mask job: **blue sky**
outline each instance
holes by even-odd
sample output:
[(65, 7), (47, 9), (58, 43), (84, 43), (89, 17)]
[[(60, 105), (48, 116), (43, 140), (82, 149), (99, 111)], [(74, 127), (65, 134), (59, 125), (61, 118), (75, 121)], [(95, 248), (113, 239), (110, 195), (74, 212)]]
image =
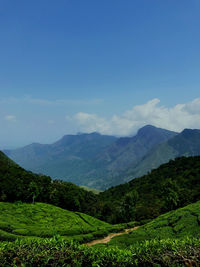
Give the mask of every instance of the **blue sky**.
[(1, 125), (0, 138), (0, 147), (15, 147), (33, 142), (50, 143), (67, 133), (98, 131), (106, 134), (125, 135), (133, 134), (138, 128), (147, 123), (155, 124), (157, 126), (179, 131), (186, 127), (200, 127), (200, 95), (200, 0), (171, 0), (167, 1), (155, 0), (61, 0), (57, 1), (47, 0), (0, 0), (0, 121)]

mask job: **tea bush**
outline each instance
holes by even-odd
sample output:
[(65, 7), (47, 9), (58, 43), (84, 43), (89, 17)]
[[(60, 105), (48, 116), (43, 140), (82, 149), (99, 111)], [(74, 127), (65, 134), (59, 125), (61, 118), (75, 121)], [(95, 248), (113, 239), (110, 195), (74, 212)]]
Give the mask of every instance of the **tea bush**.
[(126, 249), (103, 247), (89, 247), (72, 242), (66, 241), (60, 237), (57, 236), (50, 239), (32, 240), (18, 240), (14, 242), (4, 242), (0, 243), (0, 266), (53, 266), (70, 266), (75, 267), (84, 266), (86, 267), (99, 266), (105, 267), (120, 266), (124, 267), (133, 266), (199, 266), (200, 262), (200, 240), (197, 238), (171, 239), (162, 240), (154, 239), (148, 241), (138, 242)]

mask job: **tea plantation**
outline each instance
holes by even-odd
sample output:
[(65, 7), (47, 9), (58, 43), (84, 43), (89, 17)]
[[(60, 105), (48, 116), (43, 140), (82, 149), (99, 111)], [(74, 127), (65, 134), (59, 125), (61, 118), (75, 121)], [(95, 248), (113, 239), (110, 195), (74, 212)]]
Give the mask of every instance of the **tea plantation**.
[(18, 238), (37, 238), (52, 237), (56, 235), (62, 236), (66, 239), (76, 239), (80, 241), (85, 237), (86, 240), (94, 239), (95, 235), (96, 236), (106, 235), (110, 231), (120, 228), (120, 226), (113, 226), (90, 216), (82, 213), (77, 212), (73, 212), (59, 208), (49, 204), (40, 203), (32, 204), (12, 203), (0, 202), (0, 240), (8, 240), (12, 241)]
[[(120, 226), (113, 226), (95, 219), (85, 214), (70, 212), (47, 204), (37, 203), (35, 205), (27, 204), (20, 204), (0, 203), (0, 218), (1, 240), (20, 238), (12, 242), (4, 241), (0, 242), (0, 266), (58, 266), (75, 267), (84, 266), (90, 267), (95, 266), (110, 267), (114, 266), (118, 267), (141, 266), (200, 266), (200, 227), (199, 223), (200, 217), (200, 201), (195, 203), (174, 211), (169, 212), (140, 227), (131, 233), (114, 238), (111, 242), (105, 245), (97, 245), (90, 247), (80, 243), (85, 242), (83, 237), (91, 234), (90, 238), (97, 238), (99, 231), (110, 231), (119, 229)], [(51, 238), (43, 238), (52, 236)]]
[(187, 237), (200, 237), (200, 201), (189, 205), (183, 208), (180, 208), (174, 211), (171, 211), (162, 215), (148, 223), (140, 227), (136, 230), (127, 235), (123, 235), (112, 239), (108, 245), (114, 245), (123, 248), (133, 245), (137, 242), (148, 240), (156, 239), (161, 240), (170, 238), (171, 239), (179, 238), (181, 239)]

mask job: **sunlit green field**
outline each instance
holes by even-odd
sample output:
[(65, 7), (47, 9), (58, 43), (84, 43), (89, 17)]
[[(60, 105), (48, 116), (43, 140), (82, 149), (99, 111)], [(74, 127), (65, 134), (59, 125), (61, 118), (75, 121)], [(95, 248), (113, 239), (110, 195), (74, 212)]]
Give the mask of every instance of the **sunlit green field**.
[(90, 239), (97, 239), (109, 232), (109, 231), (118, 230), (126, 225), (119, 225), (113, 226), (89, 216), (81, 213), (67, 211), (47, 204), (39, 203), (34, 204), (10, 203), (0, 203), (0, 266), (72, 266), (76, 267), (81, 266), (100, 266), (104, 267), (121, 266), (127, 267), (132, 266), (200, 266), (200, 201), (177, 210), (169, 212), (140, 227), (131, 233), (114, 238), (108, 244), (102, 245), (96, 245), (91, 247), (81, 244)]
[(159, 239), (157, 240), (170, 238), (172, 239), (176, 238), (195, 237), (200, 237), (200, 201), (189, 205), (183, 208), (178, 209), (174, 211), (169, 212), (162, 215), (148, 223), (138, 228), (138, 229), (127, 235), (123, 235), (112, 239), (109, 243), (109, 245), (114, 245), (123, 248), (128, 246), (133, 245), (137, 242), (146, 240)]
[(56, 207), (52, 205), (42, 203), (30, 204), (14, 203), (10, 203), (0, 202), (0, 240), (14, 240), (17, 238), (33, 237), (38, 238), (51, 237), (57, 235), (65, 237), (70, 237), (87, 234), (101, 232), (108, 230), (108, 231), (115, 227), (109, 224), (87, 215), (82, 213), (77, 212), (73, 212)]

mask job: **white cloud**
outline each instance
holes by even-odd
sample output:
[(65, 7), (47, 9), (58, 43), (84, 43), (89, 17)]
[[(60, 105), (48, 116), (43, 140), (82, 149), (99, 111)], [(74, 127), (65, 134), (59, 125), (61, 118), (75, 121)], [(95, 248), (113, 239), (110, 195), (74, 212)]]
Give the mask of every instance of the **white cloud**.
[(16, 121), (16, 116), (14, 115), (7, 115), (3, 118), (7, 121)]
[(89, 132), (99, 131), (100, 132), (109, 131), (109, 127), (108, 123), (105, 119), (98, 116), (94, 114), (91, 114), (80, 112), (76, 114), (75, 114), (73, 118), (83, 129), (88, 131)]
[(200, 98), (198, 98), (188, 103), (182, 104), (178, 104), (170, 108), (161, 105), (159, 99), (153, 99), (142, 105), (138, 105), (133, 107), (132, 109), (125, 112), (120, 116), (114, 115), (108, 119), (101, 117), (95, 114), (92, 114), (80, 112), (76, 114), (71, 118), (79, 127), (79, 131), (90, 132), (97, 131), (103, 134), (109, 134), (113, 135), (124, 136), (129, 135), (134, 133), (141, 127), (148, 124), (167, 129), (175, 131), (181, 131), (185, 128), (200, 128)]

